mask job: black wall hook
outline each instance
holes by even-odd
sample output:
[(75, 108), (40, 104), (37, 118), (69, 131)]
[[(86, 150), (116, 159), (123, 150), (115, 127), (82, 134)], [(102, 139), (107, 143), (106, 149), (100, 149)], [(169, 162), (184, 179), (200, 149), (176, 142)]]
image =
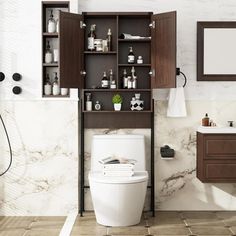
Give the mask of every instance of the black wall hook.
[(2, 72), (0, 72), (0, 82), (4, 80), (5, 78), (5, 74)]
[(22, 77), (19, 73), (14, 73), (12, 76), (13, 80), (16, 81), (20, 81)]
[(183, 87), (185, 87), (187, 83), (187, 79), (185, 74), (184, 73), (180, 71), (180, 68), (176, 68), (176, 75), (178, 75), (182, 74), (185, 80)]

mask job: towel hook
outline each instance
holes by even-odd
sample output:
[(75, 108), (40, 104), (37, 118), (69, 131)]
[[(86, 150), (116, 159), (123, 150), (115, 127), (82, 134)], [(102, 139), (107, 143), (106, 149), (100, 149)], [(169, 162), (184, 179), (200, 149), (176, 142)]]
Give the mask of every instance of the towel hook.
[(185, 82), (184, 80), (184, 84), (183, 87), (185, 87), (187, 83), (187, 79), (186, 75), (182, 72), (181, 73), (180, 68), (176, 68), (176, 75), (178, 75), (182, 74), (184, 78)]

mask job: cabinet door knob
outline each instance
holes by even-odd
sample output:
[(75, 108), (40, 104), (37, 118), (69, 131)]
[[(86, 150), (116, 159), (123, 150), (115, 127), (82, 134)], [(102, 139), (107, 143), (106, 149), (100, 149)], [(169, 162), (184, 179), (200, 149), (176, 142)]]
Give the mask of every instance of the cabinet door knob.
[(80, 74), (84, 76), (86, 75), (86, 71), (81, 71)]
[(155, 76), (155, 70), (153, 68), (151, 71), (150, 69), (149, 75), (151, 76)]
[(5, 74), (2, 72), (0, 72), (0, 82), (4, 80), (5, 78)]

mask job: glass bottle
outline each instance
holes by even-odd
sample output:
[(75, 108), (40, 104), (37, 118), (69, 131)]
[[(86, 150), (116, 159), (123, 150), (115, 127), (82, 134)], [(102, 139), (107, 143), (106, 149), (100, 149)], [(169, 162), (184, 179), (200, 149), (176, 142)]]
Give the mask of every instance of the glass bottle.
[(56, 32), (59, 33), (59, 19), (57, 19), (56, 22)]
[(110, 27), (108, 30), (107, 37), (107, 41), (108, 51), (111, 51), (112, 49), (112, 35)]
[(103, 72), (103, 77), (101, 83), (101, 87), (104, 88), (108, 88), (109, 87), (109, 83), (106, 73), (107, 72)]
[(135, 72), (135, 68), (133, 66), (131, 70), (132, 84), (132, 88), (135, 89), (137, 88), (137, 77)]
[(48, 32), (51, 33), (55, 33), (56, 31), (56, 22), (53, 16), (53, 10), (51, 10), (50, 16), (48, 20), (47, 27), (48, 25)]
[(135, 56), (133, 52), (133, 48), (131, 47), (129, 47), (130, 51), (129, 49), (128, 59), (128, 63), (130, 64), (134, 64), (135, 58)]
[(44, 94), (47, 95), (51, 95), (52, 93), (52, 83), (51, 85), (49, 74), (47, 74), (46, 77), (46, 81), (44, 87)]
[(98, 101), (97, 100), (94, 106), (95, 110), (100, 111), (101, 109), (101, 103)]
[(86, 96), (86, 111), (92, 111), (92, 106), (91, 93), (87, 93), (85, 94)]
[(90, 28), (90, 31), (88, 35), (88, 50), (93, 51), (95, 50), (95, 46), (94, 41), (96, 37), (95, 31), (96, 25), (94, 24), (92, 24)]
[(138, 56), (137, 63), (138, 64), (143, 64), (143, 60), (142, 56)]
[(57, 72), (54, 72), (55, 74), (53, 85), (52, 92), (53, 90), (52, 94), (53, 92), (53, 95), (59, 95), (60, 93), (59, 80), (58, 82)]
[(112, 89), (116, 89), (116, 84), (114, 78), (112, 69), (110, 69), (109, 77), (110, 85), (111, 90)]
[(53, 59), (53, 55), (51, 50), (50, 47), (49, 41), (47, 41), (46, 49), (45, 54), (45, 63), (52, 63)]
[(128, 79), (126, 69), (124, 69), (123, 72), (123, 88), (128, 88)]
[(128, 76), (127, 79), (127, 87), (128, 89), (132, 89), (133, 82), (131, 76)]

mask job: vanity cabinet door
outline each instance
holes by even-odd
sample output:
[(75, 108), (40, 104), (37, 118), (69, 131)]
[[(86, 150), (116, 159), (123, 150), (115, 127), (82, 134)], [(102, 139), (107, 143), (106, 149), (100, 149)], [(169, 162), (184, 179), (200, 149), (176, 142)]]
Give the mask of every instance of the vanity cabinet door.
[(221, 183), (236, 182), (236, 134), (203, 134), (198, 132), (197, 135), (197, 176), (202, 182), (207, 183)]
[(152, 16), (152, 26), (151, 35), (152, 39), (151, 52), (152, 52), (151, 57), (152, 69), (154, 69), (152, 76), (152, 83), (151, 81), (152, 88), (172, 88), (176, 87), (176, 11), (172, 12), (157, 14)]
[(223, 160), (232, 159), (236, 160), (236, 135), (232, 134), (222, 134), (224, 135), (219, 134), (215, 135), (214, 134), (212, 135), (204, 135), (205, 141), (205, 151), (204, 160), (223, 159)]
[(82, 73), (84, 69), (83, 51), (84, 47), (84, 32), (83, 27), (79, 27), (83, 21), (83, 17), (82, 15), (64, 12), (60, 12), (59, 21), (59, 38), (60, 58), (59, 62), (60, 80), (60, 87), (71, 88), (83, 88), (84, 81)]

